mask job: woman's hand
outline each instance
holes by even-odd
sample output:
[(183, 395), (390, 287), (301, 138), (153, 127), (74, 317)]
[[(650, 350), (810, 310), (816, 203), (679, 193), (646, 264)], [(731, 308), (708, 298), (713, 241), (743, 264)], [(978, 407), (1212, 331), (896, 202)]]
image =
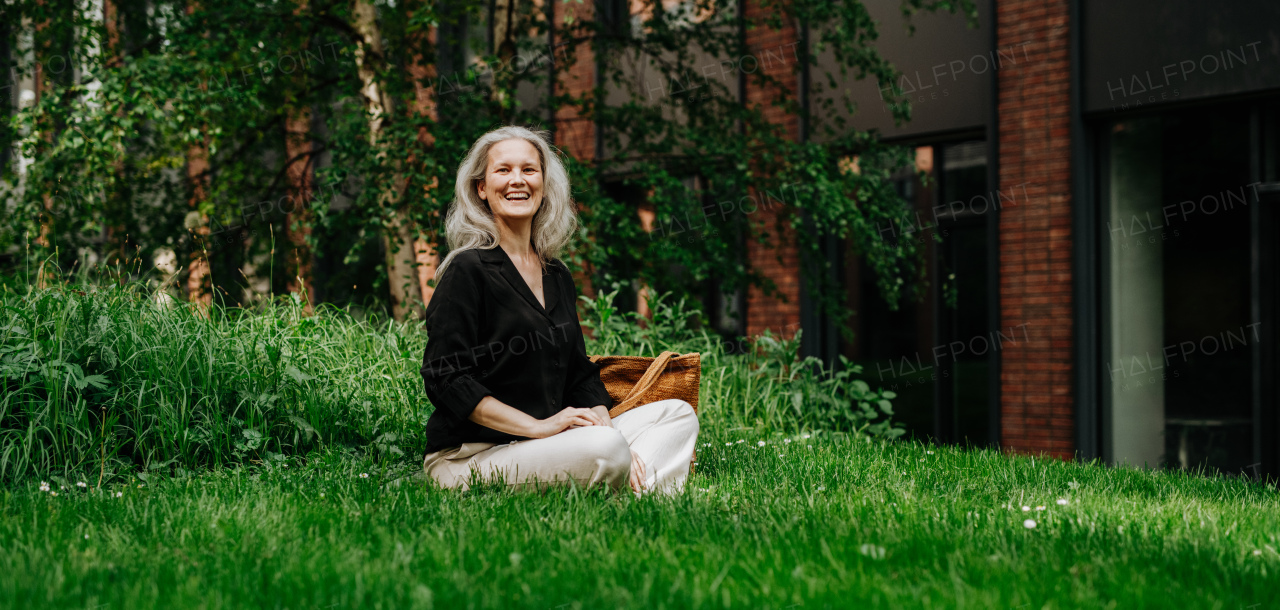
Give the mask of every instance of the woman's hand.
[(609, 425), (598, 414), (589, 409), (568, 407), (541, 422), (541, 428), (533, 438), (544, 438), (552, 436), (568, 429), (584, 426), (600, 425), (605, 426)]
[(632, 464), (630, 472), (630, 481), (631, 489), (638, 493), (643, 491), (647, 473), (646, 472), (644, 463), (633, 449), (631, 452), (632, 460)]

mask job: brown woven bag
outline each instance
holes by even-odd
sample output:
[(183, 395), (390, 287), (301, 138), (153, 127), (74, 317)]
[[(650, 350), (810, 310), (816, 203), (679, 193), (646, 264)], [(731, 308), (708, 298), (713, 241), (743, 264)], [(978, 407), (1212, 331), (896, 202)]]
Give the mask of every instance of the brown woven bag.
[[(615, 404), (609, 411), (611, 419), (635, 407), (667, 399), (680, 399), (690, 404), (697, 413), (701, 372), (700, 353), (694, 352), (683, 354), (671, 351), (663, 351), (657, 358), (628, 356), (611, 356), (591, 355), (589, 360), (600, 365), (600, 377)], [(690, 461), (696, 462), (696, 448)]]

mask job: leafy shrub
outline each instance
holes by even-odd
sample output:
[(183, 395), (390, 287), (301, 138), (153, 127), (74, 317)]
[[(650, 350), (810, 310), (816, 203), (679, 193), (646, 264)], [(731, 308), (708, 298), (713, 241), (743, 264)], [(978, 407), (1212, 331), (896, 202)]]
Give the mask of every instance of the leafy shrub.
[[(368, 452), (384, 459), (416, 459), (425, 443), (424, 424), (431, 411), (418, 373), (426, 338), (421, 325), (357, 320), (347, 311), (323, 305), (310, 316), (296, 298), (283, 297), (254, 311), (212, 306), (205, 314), (147, 291), (141, 283), (81, 285), (0, 294), (0, 481), (36, 475), (94, 474), (99, 479), (137, 471), (180, 470), (250, 462), (274, 463), (286, 454), (300, 454), (326, 446)], [(704, 430), (746, 428), (765, 430), (838, 429), (892, 438), (902, 432), (890, 423), (892, 392), (871, 391), (855, 366), (829, 373), (816, 358), (798, 358), (799, 336), (784, 341), (764, 333), (747, 354), (731, 353), (729, 346), (703, 329), (697, 310), (656, 296), (651, 302), (653, 317), (642, 324), (632, 314), (622, 315), (611, 305), (616, 292), (585, 301), (584, 323), (592, 330), (588, 353), (655, 356), (663, 350), (703, 353), (700, 414)]]
[(587, 305), (583, 323), (593, 332), (587, 346), (589, 353), (654, 357), (666, 350), (701, 353), (703, 365), (700, 412), (702, 426), (786, 430), (825, 428), (893, 439), (905, 433), (902, 428), (891, 421), (893, 391), (871, 389), (865, 381), (856, 378), (863, 370), (841, 356), (841, 367), (834, 371), (827, 370), (820, 359), (813, 357), (799, 358), (801, 331), (789, 339), (778, 339), (768, 330), (751, 341), (752, 348), (744, 354), (731, 353), (730, 346), (705, 330), (699, 311), (689, 308), (683, 299), (674, 304), (667, 301), (668, 294), (655, 295), (648, 300), (652, 317), (642, 324), (636, 312), (618, 312), (612, 304), (618, 290), (591, 298), (579, 297)]

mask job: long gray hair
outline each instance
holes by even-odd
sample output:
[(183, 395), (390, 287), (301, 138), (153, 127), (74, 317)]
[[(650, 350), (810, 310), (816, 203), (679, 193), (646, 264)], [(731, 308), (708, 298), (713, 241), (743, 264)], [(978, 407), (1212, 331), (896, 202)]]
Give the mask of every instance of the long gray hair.
[(489, 206), (477, 195), (476, 184), (485, 177), (490, 148), (499, 142), (515, 139), (525, 140), (537, 148), (542, 165), (543, 181), (543, 200), (533, 219), (531, 231), (532, 246), (544, 269), (549, 262), (560, 255), (578, 227), (578, 217), (570, 197), (570, 186), (567, 171), (557, 151), (549, 144), (546, 132), (536, 131), (520, 126), (506, 126), (487, 132), (475, 142), (458, 168), (455, 184), (455, 197), (446, 216), (445, 227), (449, 252), (436, 269), (437, 283), (456, 255), (469, 249), (490, 249), (499, 243), (498, 227)]

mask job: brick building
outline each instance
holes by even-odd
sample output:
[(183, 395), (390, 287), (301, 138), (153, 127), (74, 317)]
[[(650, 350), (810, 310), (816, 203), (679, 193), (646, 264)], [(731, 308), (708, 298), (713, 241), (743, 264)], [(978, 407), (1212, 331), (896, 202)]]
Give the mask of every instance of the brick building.
[[(868, 268), (841, 243), (823, 244), (857, 312), (855, 341), (842, 341), (831, 321), (818, 314), (795, 272), (798, 256), (794, 241), (777, 251), (749, 245), (749, 260), (775, 280), (787, 299), (771, 299), (754, 290), (736, 298), (741, 334), (803, 330), (804, 352), (834, 363), (840, 354), (863, 365), (866, 381), (897, 391), (896, 410), (913, 434), (933, 439), (1126, 464), (1280, 474), (1276, 332), (1278, 265), (1274, 241), (1280, 171), (1280, 5), (1260, 0), (1229, 3), (1143, 0), (978, 0), (979, 26), (971, 29), (957, 14), (917, 15), (915, 35), (906, 34), (897, 1), (866, 1), (880, 25), (879, 50), (904, 74), (897, 86), (913, 99), (913, 121), (895, 126), (882, 101), (880, 83), (845, 82), (861, 108), (851, 123), (916, 149), (916, 167), (931, 177), (923, 184), (909, 172), (899, 180), (900, 193), (918, 209), (915, 225), (883, 227), (885, 239), (919, 239), (927, 245), (928, 288), (925, 300), (890, 312), (877, 294)], [(557, 139), (571, 150), (598, 154), (591, 124), (557, 113)], [(809, 40), (802, 23), (780, 30), (749, 30), (747, 43), (761, 52)], [(809, 70), (778, 64), (776, 73), (804, 104), (810, 104)], [(780, 112), (775, 115), (796, 139), (811, 138), (809, 126)], [(573, 74), (585, 88), (593, 81), (591, 66), (581, 63)], [(743, 103), (759, 103), (769, 93), (742, 87)], [(626, 4), (613, 0), (595, 4), (595, 10), (626, 11)], [(749, 0), (742, 5), (749, 16), (761, 9)], [(818, 70), (833, 61), (820, 53)]]

